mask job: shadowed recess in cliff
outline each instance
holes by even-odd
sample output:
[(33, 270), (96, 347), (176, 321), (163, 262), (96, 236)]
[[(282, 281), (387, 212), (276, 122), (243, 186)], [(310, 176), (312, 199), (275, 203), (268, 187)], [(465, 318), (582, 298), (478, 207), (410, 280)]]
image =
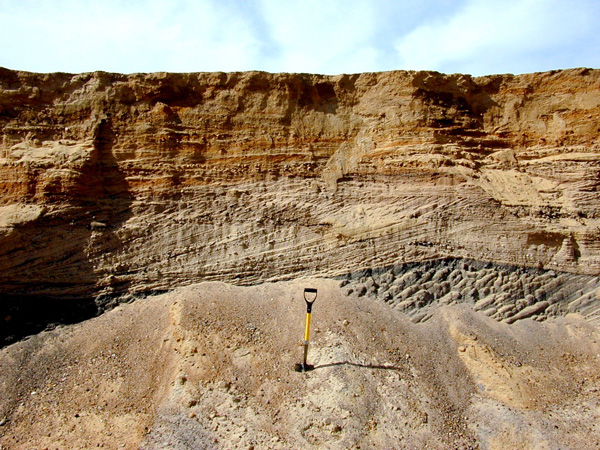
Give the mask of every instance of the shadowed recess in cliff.
[(95, 316), (99, 311), (94, 299), (89, 298), (83, 299), (66, 299), (31, 296), (0, 296), (0, 335), (0, 348), (10, 344), (27, 336), (38, 333), (44, 330), (50, 330), (61, 324), (74, 324)]
[[(124, 175), (121, 171), (112, 153), (114, 135), (110, 119), (101, 119), (94, 129), (93, 149), (77, 181), (69, 193), (69, 208), (41, 215), (38, 219), (18, 226), (0, 240), (4, 255), (10, 255), (11, 266), (6, 266), (0, 275), (0, 296), (2, 320), (9, 319), (0, 339), (13, 335), (21, 337), (35, 330), (44, 329), (47, 324), (77, 321), (94, 316), (99, 308), (103, 309), (115, 298), (127, 291), (129, 285), (113, 276), (108, 284), (100, 288), (99, 280), (106, 276), (91, 262), (105, 252), (119, 252), (123, 244), (115, 233), (131, 215), (130, 207), (133, 198)], [(97, 305), (89, 299), (97, 299)]]
[(415, 89), (412, 95), (426, 106), (428, 112), (427, 117), (428, 125), (435, 129), (448, 129), (448, 141), (456, 140), (459, 136), (471, 136), (481, 133), (480, 137), (485, 137), (483, 118), (484, 114), (492, 107), (499, 107), (491, 96), (499, 90), (499, 78), (491, 77), (483, 86), (475, 82), (471, 76), (459, 74), (445, 75), (435, 72), (421, 72), (415, 75), (412, 83)]
[(293, 79), (287, 80), (287, 88), (289, 97), (288, 106), (284, 116), (281, 120), (282, 124), (287, 125), (291, 125), (295, 114), (301, 114), (307, 111), (313, 111), (318, 113), (331, 114), (337, 114), (340, 101), (334, 87), (334, 83), (326, 80), (317, 82), (301, 74), (298, 79)]
[[(87, 256), (90, 260), (98, 258), (102, 253), (121, 251), (123, 244), (115, 232), (132, 216), (131, 207), (133, 197), (124, 174), (120, 169), (113, 153), (113, 147), (115, 140), (115, 134), (110, 117), (106, 117), (99, 120), (94, 129), (93, 152), (88, 162), (82, 169), (78, 188), (72, 197), (74, 203), (79, 205), (85, 213), (86, 217), (83, 223), (90, 234), (89, 244), (86, 249)], [(127, 291), (129, 284), (113, 277), (107, 292), (103, 292), (102, 297), (117, 296)], [(97, 297), (98, 292), (91, 292)], [(104, 274), (97, 273), (98, 278)]]

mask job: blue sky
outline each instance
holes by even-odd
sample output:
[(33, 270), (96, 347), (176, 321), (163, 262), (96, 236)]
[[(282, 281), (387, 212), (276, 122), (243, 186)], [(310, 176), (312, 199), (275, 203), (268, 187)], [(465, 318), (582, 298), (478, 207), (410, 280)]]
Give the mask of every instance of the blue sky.
[(0, 67), (39, 72), (86, 72), (98, 70), (123, 73), (164, 71), (179, 72), (262, 70), (272, 72), (303, 72), (333, 74), (408, 69), (479, 75), (502, 73), (523, 73), (575, 67), (600, 67), (600, 0), (238, 0), (0, 0)]

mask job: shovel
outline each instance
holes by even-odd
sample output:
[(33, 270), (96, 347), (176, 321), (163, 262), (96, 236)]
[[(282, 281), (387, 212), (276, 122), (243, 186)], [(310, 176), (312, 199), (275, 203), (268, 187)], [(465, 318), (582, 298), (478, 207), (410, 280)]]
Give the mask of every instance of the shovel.
[(305, 328), (304, 341), (304, 349), (303, 362), (294, 365), (294, 370), (298, 372), (306, 372), (314, 369), (314, 366), (307, 364), (307, 358), (309, 341), (310, 329), (311, 315), (312, 305), (317, 297), (317, 289), (311, 288), (304, 288), (304, 297), (307, 307)]

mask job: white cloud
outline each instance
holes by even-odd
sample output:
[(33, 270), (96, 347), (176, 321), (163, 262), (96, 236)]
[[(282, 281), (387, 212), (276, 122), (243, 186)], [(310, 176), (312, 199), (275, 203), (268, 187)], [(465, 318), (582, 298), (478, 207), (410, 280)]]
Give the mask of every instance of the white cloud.
[(292, 1), (270, 0), (261, 0), (261, 9), (268, 32), (267, 38), (273, 43), (274, 52), (269, 56), (268, 63), (282, 71), (299, 72), (340, 73), (360, 67), (367, 68), (376, 62), (378, 51), (372, 41), (376, 25), (373, 6), (368, 0), (358, 0), (351, 2), (340, 0), (332, 0), (325, 2), (318, 0)]
[(478, 74), (506, 71), (538, 70), (533, 68), (536, 62), (545, 59), (545, 54), (555, 52), (562, 47), (572, 44), (584, 36), (593, 35), (598, 8), (582, 1), (538, 0), (471, 0), (448, 20), (429, 22), (421, 25), (407, 35), (397, 40), (396, 45), (403, 68), (449, 71), (448, 68), (468, 68)]
[(7, 48), (0, 57), (0, 65), (31, 70), (50, 71), (57, 70), (77, 72), (99, 70), (127, 72), (144, 71), (181, 71), (249, 69), (258, 57), (259, 43), (248, 23), (233, 10), (221, 9), (217, 3), (206, 1), (181, 1), (173, 2), (155, 1), (126, 3), (112, 0), (100, 2), (83, 2), (72, 0), (59, 2), (43, 2), (33, 5), (27, 3), (0, 11), (0, 27), (2, 35), (12, 37), (13, 46)]

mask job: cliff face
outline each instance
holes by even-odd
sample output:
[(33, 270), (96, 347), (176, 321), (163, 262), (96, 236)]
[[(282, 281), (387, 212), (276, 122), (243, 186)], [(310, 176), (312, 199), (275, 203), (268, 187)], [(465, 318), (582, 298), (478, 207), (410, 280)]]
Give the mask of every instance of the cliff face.
[(395, 72), (332, 76), (257, 73), (141, 74), (34, 74), (0, 69), (0, 294), (104, 298), (162, 290), (203, 280), (221, 280), (244, 284), (306, 275), (335, 276), (360, 269), (446, 258), (463, 258), (585, 274), (600, 273), (600, 70), (581, 69), (513, 76), (474, 77), (426, 72)]

